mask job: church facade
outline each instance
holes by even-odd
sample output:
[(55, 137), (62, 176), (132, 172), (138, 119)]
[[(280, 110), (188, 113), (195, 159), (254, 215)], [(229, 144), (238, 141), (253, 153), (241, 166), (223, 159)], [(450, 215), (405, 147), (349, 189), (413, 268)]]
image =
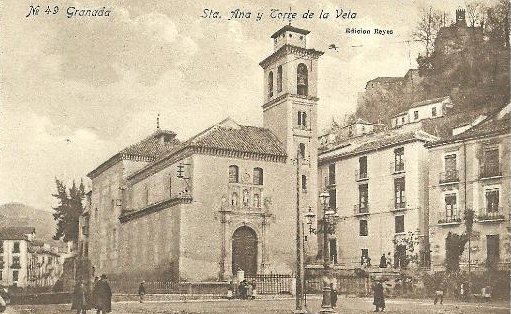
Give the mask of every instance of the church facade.
[[(239, 269), (247, 274), (294, 273), (296, 265), (296, 236), (297, 220), (311, 208), (316, 213), (318, 194), (317, 179), (317, 61), (323, 53), (306, 47), (307, 30), (285, 26), (272, 35), (275, 51), (260, 63), (264, 74), (263, 127), (241, 125), (228, 118), (184, 141), (178, 140), (175, 133), (158, 129), (145, 139), (124, 149), (88, 174), (93, 183), (89, 211), (88, 254), (97, 275), (105, 273), (111, 278), (187, 281), (225, 280)], [(312, 256), (317, 253), (317, 243), (310, 236), (305, 246), (306, 254)]]

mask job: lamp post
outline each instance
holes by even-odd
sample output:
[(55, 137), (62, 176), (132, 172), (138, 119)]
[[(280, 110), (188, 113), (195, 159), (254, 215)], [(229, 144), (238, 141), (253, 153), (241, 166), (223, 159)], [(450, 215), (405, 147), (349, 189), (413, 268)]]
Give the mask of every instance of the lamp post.
[[(339, 217), (336, 211), (329, 208), (329, 200), (330, 196), (328, 192), (325, 191), (320, 194), (320, 200), (323, 207), (323, 216), (319, 232), (323, 232), (323, 277), (322, 281), (323, 285), (322, 292), (323, 292), (321, 310), (319, 313), (335, 313), (332, 307), (331, 300), (331, 293), (329, 277), (330, 275), (330, 263), (328, 251), (328, 234), (335, 234), (335, 226)], [(315, 215), (310, 208), (308, 213), (305, 215), (309, 228), (309, 233), (313, 233), (316, 234), (317, 232), (312, 226)]]

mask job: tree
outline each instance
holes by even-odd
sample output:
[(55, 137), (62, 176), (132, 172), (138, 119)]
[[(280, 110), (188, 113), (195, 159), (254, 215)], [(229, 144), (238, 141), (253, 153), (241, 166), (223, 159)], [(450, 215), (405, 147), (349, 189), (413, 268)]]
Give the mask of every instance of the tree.
[(460, 235), (455, 233), (449, 232), (446, 238), (446, 258), (445, 262), (446, 270), (448, 273), (452, 272), (456, 272), (460, 270), (460, 258), (465, 248), (465, 244), (467, 243), (468, 239), (467, 235), (465, 233)]
[(442, 26), (445, 25), (445, 15), (441, 11), (434, 9), (430, 6), (430, 7), (421, 9), (419, 21), (412, 35), (414, 39), (424, 44), (425, 51), (427, 57), (431, 54), (434, 49), (434, 42), (439, 31)]
[(53, 216), (57, 223), (57, 227), (56, 232), (53, 238), (57, 241), (61, 239), (65, 242), (71, 241), (75, 242), (78, 240), (79, 228), (79, 218), (83, 211), (82, 201), (85, 195), (85, 190), (82, 180), (77, 188), (74, 180), (72, 186), (68, 191), (62, 180), (55, 178), (57, 190), (56, 194), (52, 194), (58, 201), (58, 206), (53, 208), (54, 210)]
[(499, 2), (495, 5), (486, 9), (485, 11), (484, 26), (484, 32), (487, 37), (491, 40), (495, 42), (500, 46), (504, 47), (509, 48), (509, 40), (510, 30), (509, 19), (510, 5), (508, 0), (499, 0)]
[(483, 3), (479, 1), (473, 1), (466, 4), (466, 12), (468, 21), (470, 26), (474, 28), (477, 23), (481, 24), (479, 25), (484, 24), (484, 14), (486, 9)]
[[(400, 267), (406, 268), (410, 264), (417, 264), (419, 260), (419, 253), (415, 251), (419, 243), (419, 231), (413, 232), (409, 231), (405, 237), (398, 239), (393, 240), (395, 247), (402, 246), (405, 248), (405, 252), (397, 252), (397, 255), (395, 256), (396, 262)], [(404, 254), (401, 256), (398, 254)]]

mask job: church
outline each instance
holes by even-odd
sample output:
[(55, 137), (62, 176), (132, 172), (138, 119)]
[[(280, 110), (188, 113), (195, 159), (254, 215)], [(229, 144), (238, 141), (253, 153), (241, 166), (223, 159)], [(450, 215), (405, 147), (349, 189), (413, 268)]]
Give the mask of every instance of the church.
[[(88, 174), (93, 183), (89, 204), (88, 256), (97, 274), (106, 274), (111, 278), (186, 281), (226, 280), (240, 269), (247, 274), (290, 274), (295, 271), (297, 218), (310, 210), (316, 212), (318, 204), (317, 173), (317, 105), (318, 58), (324, 53), (306, 46), (308, 31), (287, 24), (271, 36), (274, 44), (274, 52), (260, 62), (265, 83), (262, 107), (263, 127), (241, 125), (228, 118), (185, 140), (179, 140), (174, 132), (157, 128), (154, 133), (141, 141), (127, 147), (104, 162)], [(314, 257), (317, 253), (317, 241), (310, 236), (305, 246), (306, 254)]]

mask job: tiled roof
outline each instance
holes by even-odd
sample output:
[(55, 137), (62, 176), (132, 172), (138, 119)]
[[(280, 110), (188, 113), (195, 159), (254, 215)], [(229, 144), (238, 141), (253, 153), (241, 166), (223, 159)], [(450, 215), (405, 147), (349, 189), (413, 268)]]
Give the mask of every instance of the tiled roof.
[(448, 99), (450, 99), (450, 96), (446, 96), (442, 97), (420, 101), (411, 104), (410, 109), (413, 108), (419, 107), (431, 104), (436, 103), (442, 102)]
[(486, 106), (481, 108), (476, 110), (472, 110), (468, 111), (466, 110), (456, 113), (450, 113), (441, 117), (430, 119), (421, 120), (422, 125), (421, 129), (428, 133), (443, 139), (450, 137), (452, 137), (452, 129), (465, 125), (471, 124), (475, 119), (481, 115), (487, 115), (489, 110)]
[(205, 130), (176, 146), (166, 154), (138, 171), (130, 176), (133, 177), (156, 164), (188, 148), (217, 150), (219, 153), (223, 152), (227, 152), (255, 154), (261, 156), (272, 156), (281, 159), (287, 156), (286, 151), (283, 145), (273, 133), (268, 129), (259, 127), (239, 125), (231, 119), (227, 118), (221, 122)]
[(403, 80), (403, 77), (378, 77), (372, 80), (368, 81), (368, 83), (371, 82), (385, 82), (389, 83), (401, 81)]
[[(345, 142), (336, 147), (320, 152), (320, 159), (323, 159), (321, 155), (325, 155), (326, 159), (355, 155), (371, 151), (385, 148), (395, 146), (414, 141), (430, 142), (438, 140), (438, 138), (420, 130), (405, 132), (401, 132), (393, 130), (384, 132), (377, 133), (364, 137), (352, 142), (347, 146)], [(333, 156), (326, 157), (326, 153), (333, 152), (338, 149), (341, 149), (341, 151), (332, 155)]]
[[(175, 138), (176, 134), (172, 131), (159, 129), (144, 139), (123, 149), (89, 173), (86, 175), (91, 179), (95, 177), (117, 162), (123, 159), (143, 161), (153, 161), (173, 150), (176, 145), (179, 144), (179, 140)], [(167, 136), (169, 140), (165, 142), (160, 139)]]
[(286, 156), (286, 152), (281, 142), (268, 129), (252, 126), (241, 126), (238, 128), (227, 128), (220, 126), (214, 128), (208, 133), (191, 140), (188, 145), (196, 147), (221, 149), (260, 154), (282, 156)]
[[(128, 158), (133, 157), (144, 157), (148, 158), (155, 159), (159, 157), (172, 150), (175, 145), (180, 142), (174, 138), (176, 134), (172, 131), (157, 129), (153, 134), (135, 144), (129, 146), (120, 151), (120, 154)], [(167, 136), (171, 137), (170, 141), (164, 144), (160, 139), (161, 136)]]
[(27, 236), (25, 235), (35, 233), (35, 228), (33, 227), (7, 227), (5, 228), (0, 228), (0, 240), (27, 240)]
[(482, 137), (486, 137), (503, 134), (510, 133), (511, 129), (511, 116), (509, 112), (497, 119), (496, 114), (488, 118), (480, 124), (473, 127), (464, 132), (459, 134), (455, 136), (450, 136), (438, 141), (433, 142), (430, 146), (435, 146), (464, 140), (468, 140)]
[(290, 25), (286, 25), (274, 33), (271, 37), (271, 38), (275, 38), (277, 37), (284, 32), (289, 31), (290, 31), (301, 34), (306, 35), (310, 33), (310, 31), (303, 29), (298, 28)]

